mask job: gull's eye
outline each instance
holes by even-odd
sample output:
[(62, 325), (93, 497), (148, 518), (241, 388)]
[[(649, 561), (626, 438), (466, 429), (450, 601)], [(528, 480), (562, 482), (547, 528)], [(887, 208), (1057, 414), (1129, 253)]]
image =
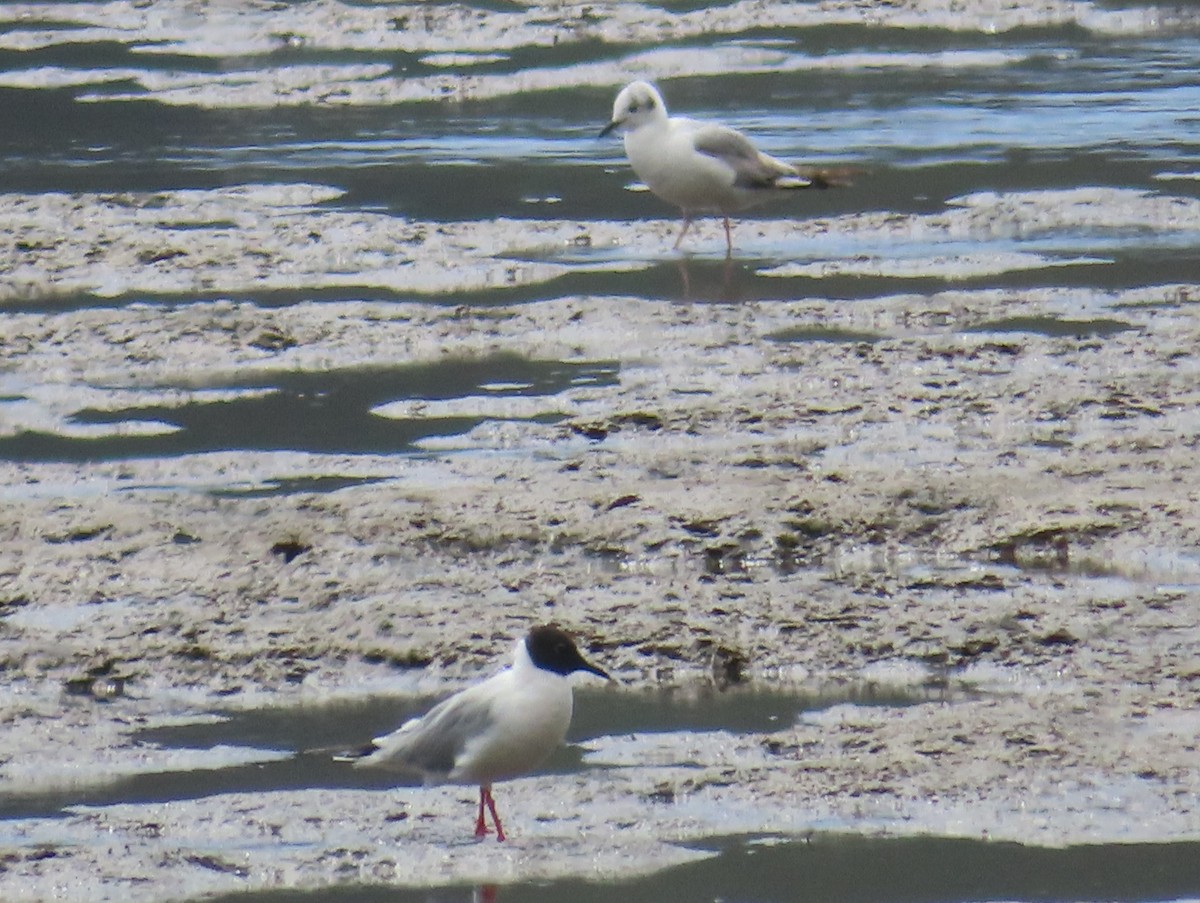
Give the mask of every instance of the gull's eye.
[(629, 114), (634, 114), (638, 112), (639, 106), (637, 103), (631, 103), (628, 108)]

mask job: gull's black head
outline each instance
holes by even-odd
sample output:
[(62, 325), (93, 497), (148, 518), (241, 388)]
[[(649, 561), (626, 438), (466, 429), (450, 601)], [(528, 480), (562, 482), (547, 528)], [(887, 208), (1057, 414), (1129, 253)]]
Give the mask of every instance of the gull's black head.
[(582, 656), (570, 636), (560, 629), (551, 625), (543, 625), (531, 629), (524, 642), (530, 659), (536, 667), (546, 671), (565, 676), (577, 671), (586, 671), (606, 679), (611, 679), (609, 675), (600, 668), (586, 661)]

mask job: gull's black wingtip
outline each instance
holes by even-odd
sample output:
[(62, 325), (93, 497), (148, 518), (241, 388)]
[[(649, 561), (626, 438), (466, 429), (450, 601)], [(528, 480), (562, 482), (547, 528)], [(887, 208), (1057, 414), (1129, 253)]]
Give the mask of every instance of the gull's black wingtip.
[(352, 763), (360, 761), (377, 751), (378, 747), (373, 743), (370, 743), (355, 749), (336, 752), (331, 756), (332, 760), (336, 762), (347, 762)]

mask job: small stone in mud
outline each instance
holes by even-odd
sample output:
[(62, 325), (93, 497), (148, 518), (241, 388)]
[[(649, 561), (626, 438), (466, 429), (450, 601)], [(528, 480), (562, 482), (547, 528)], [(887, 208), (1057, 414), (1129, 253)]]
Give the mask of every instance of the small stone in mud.
[(86, 675), (66, 680), (64, 684), (65, 691), (70, 695), (90, 697), (98, 701), (106, 701), (123, 695), (128, 677), (114, 672), (115, 663), (110, 660), (89, 670)]
[(600, 441), (608, 437), (608, 429), (602, 425), (596, 424), (571, 424), (569, 428), (575, 433), (593, 441)]
[(769, 739), (762, 742), (762, 749), (769, 755), (776, 756), (786, 756), (793, 757), (797, 756), (800, 750), (800, 745), (797, 743), (787, 743), (781, 740), (775, 739)]
[(250, 340), (250, 346), (264, 351), (276, 352), (296, 347), (298, 343), (292, 336), (280, 330), (270, 327), (266, 327), (256, 337)]
[(187, 255), (186, 251), (172, 248), (157, 251), (148, 249), (141, 251), (137, 256), (138, 263), (149, 265), (170, 260)]
[(1000, 644), (998, 639), (994, 637), (971, 638), (958, 645), (950, 648), (963, 659), (971, 659), (993, 651), (998, 648)]
[(633, 494), (627, 494), (619, 497), (608, 504), (605, 510), (610, 511), (633, 504), (640, 501), (640, 496)]
[(184, 857), (185, 861), (205, 869), (244, 878), (248, 876), (249, 872), (247, 868), (207, 855), (188, 855)]
[(427, 653), (413, 649), (401, 651), (395, 651), (383, 649), (375, 649), (364, 652), (362, 657), (365, 662), (372, 664), (387, 664), (394, 668), (405, 670), (427, 668), (433, 661), (433, 657)]
[(1039, 643), (1044, 646), (1069, 646), (1077, 643), (1079, 640), (1063, 627), (1045, 635), (1038, 639)]
[(212, 660), (216, 658), (213, 650), (199, 643), (193, 643), (179, 649), (177, 653), (186, 660), (193, 661), (199, 661)]
[(656, 431), (661, 430), (665, 425), (663, 420), (658, 414), (640, 411), (631, 413), (619, 414), (612, 418), (612, 422), (617, 429), (623, 426), (630, 426)]
[(799, 544), (798, 535), (813, 539), (827, 536), (835, 532), (835, 525), (829, 521), (818, 517), (807, 517), (802, 519), (790, 519), (783, 522), (783, 526), (790, 530), (792, 534), (782, 534), (778, 542), (782, 542), (783, 538), (787, 537), (792, 541), (793, 547)]
[(652, 791), (644, 795), (644, 799), (648, 802), (653, 803), (671, 804), (675, 802), (676, 798), (675, 789), (669, 784), (661, 783)]
[(714, 520), (694, 520), (686, 522), (680, 522), (680, 526), (691, 535), (701, 537), (717, 537), (720, 533), (720, 521)]
[(88, 541), (93, 539), (107, 537), (114, 529), (113, 524), (105, 524), (92, 527), (80, 528), (63, 533), (45, 536), (45, 542), (52, 544), (62, 544)]

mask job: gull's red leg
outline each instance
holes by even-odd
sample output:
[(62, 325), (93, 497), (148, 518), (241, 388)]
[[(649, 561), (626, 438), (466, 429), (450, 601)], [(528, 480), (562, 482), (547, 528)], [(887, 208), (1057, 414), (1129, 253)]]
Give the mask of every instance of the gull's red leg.
[(724, 216), (724, 227), (727, 240), (727, 258), (732, 256), (732, 243), (730, 222), (728, 216)]
[(485, 837), (489, 832), (486, 825), (484, 813), (485, 799), (485, 788), (480, 786), (480, 796), (478, 814), (475, 829), (475, 837), (480, 838)]
[(496, 808), (490, 787), (483, 787), (482, 791), (496, 829), (497, 841), (503, 841), (506, 839)]

